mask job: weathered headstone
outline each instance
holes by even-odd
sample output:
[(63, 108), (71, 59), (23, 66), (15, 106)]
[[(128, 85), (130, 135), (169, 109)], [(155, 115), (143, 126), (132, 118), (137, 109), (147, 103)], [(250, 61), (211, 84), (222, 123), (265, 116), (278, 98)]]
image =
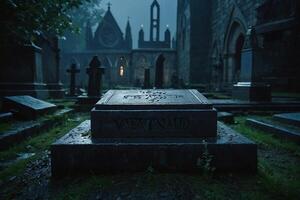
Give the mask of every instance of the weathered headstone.
[(150, 87), (150, 68), (145, 68), (144, 73), (144, 83), (143, 88), (146, 89), (150, 89), (151, 85)]
[(161, 54), (158, 58), (156, 62), (155, 80), (155, 88), (157, 89), (161, 89), (163, 88), (164, 80), (164, 65), (165, 57)]
[(92, 60), (89, 65), (89, 68), (87, 68), (87, 73), (89, 77), (88, 86), (88, 96), (96, 97), (100, 97), (101, 93), (101, 86), (102, 76), (104, 73), (104, 68), (101, 67), (101, 63), (98, 57), (99, 56), (94, 56)]
[(241, 62), (241, 67), (240, 82), (234, 85), (232, 94), (233, 98), (250, 101), (271, 101), (271, 90), (270, 85), (265, 84), (263, 79), (263, 67), (261, 62), (262, 60), (260, 47), (258, 46), (258, 42), (256, 34), (254, 28), (250, 28), (247, 33), (245, 44), (242, 51)]
[(70, 88), (69, 95), (71, 96), (75, 96), (76, 94), (76, 74), (80, 72), (80, 69), (79, 71), (78, 66), (75, 60), (74, 59), (71, 65), (69, 70), (68, 68), (67, 71), (69, 74), (70, 72)]
[(39, 116), (41, 115), (50, 113), (56, 110), (57, 106), (53, 104), (34, 98), (30, 96), (10, 96), (8, 97), (4, 97), (3, 100), (3, 109), (6, 111), (10, 111), (14, 112), (18, 116), (22, 118), (29, 119), (35, 119)]
[(91, 118), (92, 124), (91, 123), (92, 133), (94, 138), (115, 138), (122, 137), (129, 138), (136, 137), (151, 138), (184, 137), (189, 138), (193, 137), (197, 138), (212, 137), (216, 136), (217, 113), (205, 97), (195, 90), (109, 90), (95, 106), (92, 112)]
[(0, 96), (4, 96), (27, 95), (34, 96), (38, 98), (44, 99), (49, 97), (49, 92), (47, 86), (44, 82), (43, 72), (42, 57), (42, 49), (34, 45), (13, 45), (4, 52), (0, 52), (5, 59), (1, 61), (0, 86)]

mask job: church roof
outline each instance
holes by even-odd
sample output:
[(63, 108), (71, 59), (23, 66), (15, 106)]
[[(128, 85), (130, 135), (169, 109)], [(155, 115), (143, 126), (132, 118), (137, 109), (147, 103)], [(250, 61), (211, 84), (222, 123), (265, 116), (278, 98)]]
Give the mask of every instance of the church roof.
[(104, 16), (100, 22), (96, 31), (96, 34), (102, 29), (100, 28), (106, 24), (108, 24), (112, 26), (117, 32), (119, 34), (123, 36), (123, 33), (118, 24), (116, 20), (111, 11), (110, 6), (109, 4), (108, 9), (109, 10), (107, 10)]

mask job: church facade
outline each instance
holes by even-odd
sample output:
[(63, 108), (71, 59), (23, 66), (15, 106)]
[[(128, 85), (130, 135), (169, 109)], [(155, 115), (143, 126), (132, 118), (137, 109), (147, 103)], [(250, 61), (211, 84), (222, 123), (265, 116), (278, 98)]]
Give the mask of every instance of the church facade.
[(109, 4), (107, 10), (104, 16), (99, 23), (96, 30), (94, 33), (88, 21), (86, 27), (86, 47), (85, 51), (77, 52), (63, 52), (64, 59), (62, 63), (63, 69), (60, 73), (64, 76), (65, 84), (68, 85), (68, 76), (65, 72), (69, 65), (72, 58), (75, 58), (79, 64), (81, 70), (78, 84), (82, 87), (86, 87), (87, 81), (87, 77), (85, 69), (88, 65), (92, 57), (96, 55), (100, 58), (103, 67), (105, 67), (104, 84), (105, 86), (110, 88), (120, 86), (134, 86), (141, 87), (144, 80), (144, 72), (146, 68), (150, 68), (150, 81), (152, 85), (154, 84), (155, 64), (159, 55), (163, 54), (166, 59), (165, 64), (165, 85), (170, 86), (172, 75), (177, 73), (176, 69), (177, 63), (176, 50), (172, 49), (171, 44), (171, 34), (168, 28), (165, 32), (165, 36), (164, 40), (161, 40), (160, 35), (160, 6), (157, 0), (154, 0), (150, 8), (151, 23), (150, 30), (150, 37), (148, 41), (144, 37), (144, 31), (142, 27), (139, 32), (138, 45), (138, 49), (133, 49), (133, 41), (130, 22), (128, 20), (125, 32), (125, 36), (123, 33), (114, 17)]
[(261, 77), (264, 82), (271, 85), (274, 90), (299, 91), (300, 85), (300, 50), (299, 11), (300, 9), (298, 0), (230, 0), (178, 0), (177, 37), (178, 65), (178, 72), (180, 76), (186, 84), (202, 84), (206, 86), (206, 89), (217, 90), (231, 91), (233, 85), (240, 81), (241, 63), (241, 56), (247, 31), (251, 27), (255, 29), (261, 51), (260, 69), (263, 74)]

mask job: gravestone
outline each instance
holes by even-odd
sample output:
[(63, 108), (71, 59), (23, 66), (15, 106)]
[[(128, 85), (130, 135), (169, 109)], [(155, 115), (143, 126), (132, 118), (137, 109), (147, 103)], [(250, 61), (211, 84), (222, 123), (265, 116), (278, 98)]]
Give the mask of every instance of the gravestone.
[(165, 57), (161, 54), (158, 58), (156, 62), (155, 80), (155, 88), (157, 89), (161, 89), (163, 88), (164, 80), (164, 65)]
[(70, 67), (71, 68), (66, 71), (69, 73), (70, 73), (70, 88), (69, 95), (71, 96), (75, 96), (76, 94), (76, 74), (80, 72), (80, 70), (78, 68), (76, 61), (74, 60)]
[(261, 61), (263, 60), (261, 52), (261, 48), (258, 46), (258, 42), (256, 34), (254, 28), (250, 28), (247, 33), (246, 38), (245, 44), (242, 51), (241, 62), (241, 67), (240, 82), (234, 85), (232, 92), (232, 96), (237, 99), (251, 101), (271, 101), (271, 89), (270, 85), (265, 84), (263, 79), (264, 75), (263, 68)]
[(150, 87), (150, 68), (146, 68), (144, 71), (144, 82), (143, 89), (150, 89), (151, 85)]
[(104, 73), (105, 69), (106, 68), (101, 67), (101, 63), (98, 57), (99, 56), (94, 56), (92, 60), (89, 65), (89, 68), (86, 69), (86, 73), (88, 74), (88, 96), (79, 96), (78, 99), (77, 104), (83, 105), (94, 106), (96, 102), (100, 99), (101, 95), (101, 91), (102, 77)]
[(101, 93), (101, 86), (102, 76), (104, 73), (104, 68), (101, 67), (101, 63), (98, 57), (96, 56), (95, 55), (89, 65), (89, 68), (87, 68), (87, 73), (89, 77), (88, 86), (88, 96), (96, 97), (100, 97)]
[(117, 138), (121, 137), (130, 138), (136, 137), (151, 138), (155, 137), (160, 138), (176, 137), (193, 138), (216, 137), (217, 119), (217, 113), (205, 97), (195, 90), (109, 90), (95, 106), (91, 114), (91, 127), (93, 138)]
[(6, 111), (10, 111), (16, 113), (16, 115), (22, 118), (30, 120), (31, 119), (35, 119), (39, 116), (50, 113), (54, 112), (56, 110), (57, 106), (53, 104), (35, 98), (30, 96), (11, 96), (7, 97), (3, 97), (3, 109)]
[(213, 157), (209, 166), (216, 167), (217, 171), (227, 171), (234, 172), (238, 171), (249, 172), (255, 172), (257, 168), (257, 146), (251, 141), (222, 124), (217, 122), (217, 114), (212, 105), (205, 97), (195, 90), (109, 90), (95, 106), (91, 114), (91, 121), (87, 120), (60, 139), (51, 146), (51, 168), (53, 176), (64, 176), (70, 174), (92, 173), (125, 172), (143, 171), (152, 166), (155, 170), (197, 172), (201, 171), (201, 165), (198, 164), (208, 152)]
[(30, 95), (39, 98), (44, 99), (49, 97), (49, 91), (46, 84), (44, 82), (43, 72), (42, 57), (42, 49), (34, 45), (16, 45), (12, 44), (12, 46), (8, 47), (5, 52), (1, 52), (4, 59), (1, 63), (0, 84), (0, 96)]

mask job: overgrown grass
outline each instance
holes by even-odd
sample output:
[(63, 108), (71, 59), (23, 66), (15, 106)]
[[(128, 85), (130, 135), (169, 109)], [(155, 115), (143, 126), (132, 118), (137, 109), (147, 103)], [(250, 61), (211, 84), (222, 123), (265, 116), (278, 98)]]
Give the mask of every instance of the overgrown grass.
[[(98, 192), (100, 191), (104, 188), (109, 186), (112, 185), (112, 180), (110, 177), (106, 176), (94, 176), (92, 175), (91, 177), (73, 178), (67, 178), (61, 181), (57, 182), (53, 182), (52, 184), (56, 184), (55, 188), (54, 186), (55, 191), (52, 192), (52, 196), (51, 199), (62, 200), (73, 200), (88, 199), (88, 195), (93, 193), (94, 192)], [(63, 187), (58, 187), (61, 185)], [(57, 188), (61, 188), (62, 189), (57, 189)]]
[[(245, 123), (247, 117), (237, 117), (236, 120), (237, 124), (232, 126), (236, 130), (247, 137), (251, 139), (257, 143), (261, 152), (258, 159), (258, 177), (263, 186), (268, 192), (272, 196), (277, 199), (298, 199), (300, 195), (300, 168), (299, 163), (300, 151), (300, 147), (295, 143), (277, 138), (270, 134), (247, 126)], [(266, 151), (271, 155), (265, 155), (264, 151)]]
[(35, 153), (35, 156), (27, 159), (18, 161), (14, 163), (0, 172), (0, 179), (5, 180), (11, 176), (17, 175), (24, 170), (25, 167), (31, 160), (38, 159), (42, 152), (49, 149), (52, 143), (65, 134), (71, 129), (81, 122), (87, 119), (88, 117), (87, 115), (83, 115), (78, 120), (73, 120), (70, 118), (66, 117), (62, 119), (62, 124), (50, 130), (35, 137), (27, 139), (23, 142), (12, 147), (7, 150), (0, 152), (0, 160), (9, 160), (17, 158), (18, 153), (22, 153), (26, 152)]
[(245, 124), (246, 120), (249, 117), (243, 116), (241, 117), (237, 117), (235, 118), (236, 124), (231, 126), (236, 130), (236, 131), (244, 135), (250, 139), (251, 139), (260, 145), (264, 145), (266, 147), (271, 147), (277, 149), (283, 149), (288, 151), (298, 156), (300, 156), (300, 147), (296, 143), (274, 137), (272, 134), (264, 132), (264, 131), (257, 130), (248, 126)]

